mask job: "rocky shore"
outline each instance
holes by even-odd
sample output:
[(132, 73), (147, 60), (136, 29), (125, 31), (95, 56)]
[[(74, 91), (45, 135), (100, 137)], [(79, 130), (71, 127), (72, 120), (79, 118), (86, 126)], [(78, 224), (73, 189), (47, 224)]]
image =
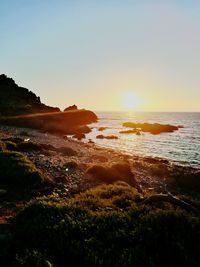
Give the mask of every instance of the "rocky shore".
[[(77, 220), (76, 209), (86, 209), (88, 216), (94, 208), (104, 216), (118, 212), (121, 219), (132, 208), (144, 211), (138, 201), (147, 206), (151, 205), (151, 209), (164, 209), (163, 216), (168, 212), (169, 206), (162, 204), (166, 202), (171, 203), (170, 209), (174, 212), (175, 207), (179, 206), (189, 214), (191, 213), (198, 218), (199, 210), (200, 184), (200, 170), (194, 168), (175, 165), (163, 159), (146, 158), (120, 153), (111, 149), (102, 148), (92, 143), (84, 143), (62, 135), (57, 135), (32, 129), (0, 125), (0, 148), (5, 152), (0, 152), (0, 156), (11, 158), (13, 162), (5, 169), (0, 157), (0, 179), (8, 175), (18, 179), (21, 185), (15, 184), (0, 183), (0, 229), (3, 229), (0, 239), (5, 249), (6, 244), (11, 247), (15, 241), (15, 234), (24, 224), (30, 227), (38, 227), (42, 222), (45, 230), (52, 221), (43, 223), (47, 216), (56, 219), (54, 211), (59, 212), (60, 206), (64, 208), (67, 203), (77, 203), (77, 208), (72, 206), (75, 221)], [(43, 178), (41, 185), (28, 187), (21, 180), (21, 175), (19, 168), (15, 166), (16, 160), (20, 160), (20, 166), (28, 167), (27, 180), (32, 167)], [(40, 207), (40, 199), (27, 205), (31, 199), (42, 197), (44, 210), (36, 210), (32, 214), (31, 207)], [(16, 226), (13, 239), (9, 242), (10, 224), (14, 219), (14, 228)], [(4, 248), (0, 257), (6, 262), (7, 266), (13, 266), (7, 264), (7, 258), (12, 258)], [(22, 222), (20, 218), (24, 208), (32, 215), (26, 215)], [(26, 249), (29, 245), (25, 234), (21, 243)], [(84, 218), (81, 214), (80, 220), (82, 233), (86, 229), (82, 225)], [(11, 173), (14, 166), (18, 172)], [(34, 255), (30, 254), (29, 258), (34, 259)], [(45, 233), (42, 227), (40, 235)], [(60, 237), (56, 234), (56, 243)], [(72, 244), (76, 236), (72, 235)], [(37, 220), (36, 225), (30, 222)], [(180, 219), (183, 214), (179, 211)], [(45, 216), (41, 223), (41, 216)], [(2, 174), (1, 169), (7, 172)], [(67, 223), (66, 216), (63, 222)], [(18, 219), (20, 226), (15, 222)], [(94, 207), (93, 201), (97, 201)], [(171, 233), (171, 227), (167, 230)], [(51, 236), (51, 230), (47, 236)], [(66, 237), (62, 233), (61, 238)], [(98, 239), (95, 233), (93, 237)], [(94, 227), (98, 226), (95, 221)], [(130, 230), (126, 229), (127, 235)], [(69, 216), (65, 211), (64, 215)], [(86, 224), (87, 229), (90, 224)], [(117, 240), (113, 243), (117, 245)], [(89, 234), (93, 233), (89, 230)]]
[[(147, 157), (142, 157), (131, 155), (127, 155), (111, 149), (102, 148), (94, 144), (86, 143), (65, 136), (46, 133), (32, 129), (8, 126), (0, 126), (0, 134), (1, 140), (9, 142), (14, 145), (22, 143), (27, 143), (27, 149), (20, 148), (13, 148), (14, 150), (19, 151), (28, 157), (38, 168), (42, 170), (49, 179), (55, 182), (56, 186), (66, 188), (66, 194), (73, 192), (79, 192), (101, 183), (103, 181), (99, 181), (87, 174), (87, 169), (94, 165), (99, 165), (110, 166), (115, 163), (126, 162), (129, 164), (137, 182), (141, 190), (153, 190), (159, 192), (164, 192), (173, 190), (177, 190), (177, 181), (172, 177), (181, 172), (182, 176), (185, 173), (198, 173), (198, 169), (176, 165), (166, 160)], [(65, 163), (71, 161), (77, 161), (77, 168), (67, 171), (63, 167)]]

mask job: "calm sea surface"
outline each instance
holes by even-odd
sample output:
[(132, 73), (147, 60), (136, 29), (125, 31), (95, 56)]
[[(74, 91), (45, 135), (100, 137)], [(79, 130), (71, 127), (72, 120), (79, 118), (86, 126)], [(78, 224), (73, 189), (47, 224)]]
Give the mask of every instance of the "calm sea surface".
[[(91, 139), (101, 146), (114, 148), (123, 152), (143, 156), (159, 157), (183, 164), (200, 167), (200, 113), (163, 113), (131, 112), (96, 112), (99, 118), (99, 122), (89, 125), (93, 127), (92, 132), (87, 135), (87, 139)], [(122, 126), (122, 123), (127, 121), (134, 122), (140, 122), (159, 123), (177, 125), (183, 125), (184, 127), (173, 133), (164, 133), (157, 135), (153, 135), (149, 133), (144, 133), (140, 136), (133, 134), (122, 134), (118, 133), (123, 129), (129, 129)], [(95, 139), (98, 134), (109, 135), (113, 134), (119, 136), (118, 140)], [(109, 128), (104, 131), (99, 133), (98, 128), (103, 126)]]

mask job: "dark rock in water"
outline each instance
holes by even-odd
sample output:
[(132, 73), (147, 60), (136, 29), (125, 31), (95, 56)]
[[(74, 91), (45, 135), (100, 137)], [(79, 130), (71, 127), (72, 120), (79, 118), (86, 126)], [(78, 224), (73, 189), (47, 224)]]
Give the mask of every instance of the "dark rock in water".
[(5, 116), (9, 116), (34, 113), (60, 112), (60, 108), (49, 107), (51, 106), (46, 106), (45, 104), (41, 103), (40, 97), (37, 96), (32, 92), (25, 88), (18, 86), (13, 79), (7, 77), (7, 76), (3, 74), (1, 75), (0, 76), (0, 115)]
[(75, 104), (71, 106), (70, 106), (63, 110), (65, 111), (78, 110), (78, 108)]
[(138, 136), (142, 134), (141, 133), (138, 129), (136, 132), (136, 136), (137, 134)]
[(135, 129), (131, 130), (125, 130), (118, 132), (121, 134), (135, 134), (137, 130)]
[(85, 138), (86, 137), (85, 134), (81, 133), (76, 133), (78, 134), (73, 135), (73, 138), (75, 138), (79, 140), (81, 140)]
[(118, 137), (114, 135), (107, 136), (101, 135), (97, 135), (96, 138), (99, 139), (118, 139)]
[(98, 131), (103, 131), (107, 129), (107, 127), (100, 127), (99, 126)]
[(124, 125), (122, 126), (126, 127), (131, 128), (137, 131), (138, 129), (138, 136), (140, 131), (144, 132), (148, 132), (152, 134), (168, 133), (173, 132), (179, 129), (179, 128), (183, 128), (183, 126), (176, 126), (168, 124), (163, 124), (153, 123), (155, 124), (147, 123), (140, 123), (126, 122), (122, 124)]
[(125, 134), (132, 134), (141, 135), (141, 133), (138, 129), (134, 129), (132, 130), (127, 130), (121, 131), (118, 133)]
[(96, 143), (90, 139), (89, 139), (88, 143), (92, 144)]

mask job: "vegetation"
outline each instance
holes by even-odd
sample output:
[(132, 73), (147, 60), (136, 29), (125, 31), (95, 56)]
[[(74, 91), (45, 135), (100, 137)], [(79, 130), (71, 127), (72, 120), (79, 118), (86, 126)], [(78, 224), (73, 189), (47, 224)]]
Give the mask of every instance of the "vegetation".
[(9, 249), (10, 253), (3, 257), (2, 262), (6, 262), (5, 266), (13, 266), (17, 267), (21, 266), (53, 266), (48, 264), (54, 263), (57, 267), (74, 266), (92, 267), (101, 266), (195, 266), (200, 264), (199, 256), (200, 226), (200, 219), (197, 213), (189, 212), (173, 204), (159, 203), (144, 204), (144, 197), (133, 188), (122, 182), (111, 185), (105, 185), (89, 190), (70, 199), (63, 199), (52, 196), (40, 198), (33, 201), (22, 211), (14, 219), (11, 233), (12, 237)]
[(109, 183), (113, 183), (117, 181), (123, 181), (133, 186), (136, 186), (136, 181), (133, 173), (132, 172), (129, 164), (125, 162), (123, 163), (124, 162), (120, 163), (117, 163), (110, 166), (102, 165), (94, 165), (90, 167), (87, 169), (87, 173), (91, 175), (94, 178), (109, 184)]
[(7, 150), (16, 151), (18, 150), (18, 147), (16, 143), (11, 141), (5, 141), (6, 148)]
[(0, 151), (2, 151), (6, 150), (6, 144), (2, 141), (0, 139)]
[(20, 257), (18, 255), (15, 262), (13, 263), (13, 267), (53, 267), (53, 264), (49, 261), (40, 253), (36, 251), (30, 251), (32, 252), (26, 251), (26, 253), (25, 255)]
[(1, 75), (0, 76), (0, 88), (1, 86), (0, 95), (0, 114), (4, 116), (10, 116), (14, 115), (25, 114), (41, 112), (60, 112), (59, 108), (55, 108), (47, 106), (46, 105), (41, 103), (40, 98), (41, 97), (38, 97), (32, 92), (25, 88), (21, 87), (18, 86), (13, 79), (7, 77), (7, 76), (3, 74)]
[(37, 169), (34, 164), (30, 161), (22, 154), (18, 152), (9, 152), (3, 151), (5, 152), (0, 152), (0, 184), (11, 185), (27, 187), (32, 187), (40, 185), (44, 180), (44, 176), (43, 176), (42, 172)]

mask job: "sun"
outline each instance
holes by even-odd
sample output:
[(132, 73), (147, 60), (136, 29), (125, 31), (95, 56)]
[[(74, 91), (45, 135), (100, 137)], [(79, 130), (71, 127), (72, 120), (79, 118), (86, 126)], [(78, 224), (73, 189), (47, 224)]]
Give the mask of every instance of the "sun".
[(131, 92), (127, 92), (122, 98), (122, 105), (124, 110), (128, 110), (129, 111), (137, 109), (140, 104), (140, 102), (141, 102), (139, 98), (134, 92), (130, 91)]

